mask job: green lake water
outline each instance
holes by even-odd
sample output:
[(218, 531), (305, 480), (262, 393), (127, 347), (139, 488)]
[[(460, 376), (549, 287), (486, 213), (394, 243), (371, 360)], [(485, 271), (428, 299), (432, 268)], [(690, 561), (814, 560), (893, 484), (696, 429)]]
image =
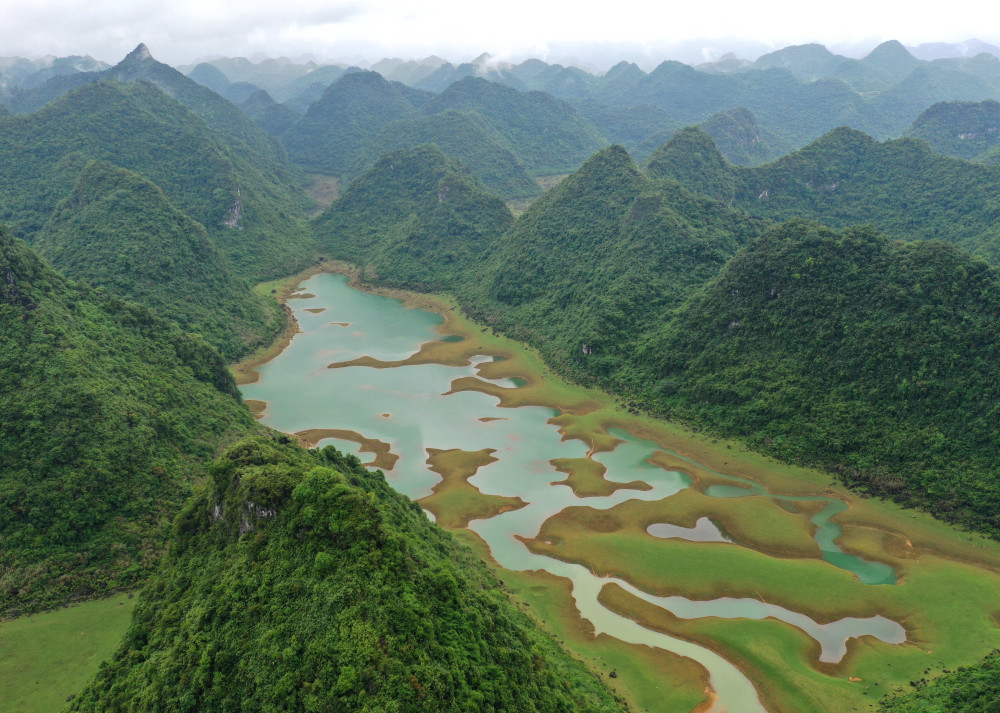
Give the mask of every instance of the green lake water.
[[(883, 617), (847, 618), (821, 625), (805, 615), (754, 599), (689, 600), (683, 597), (656, 597), (620, 579), (598, 577), (582, 566), (531, 553), (517, 537), (533, 538), (547, 519), (569, 506), (582, 505), (604, 510), (630, 499), (653, 501), (668, 497), (691, 485), (685, 474), (661, 469), (646, 462), (659, 445), (618, 429), (612, 433), (623, 441), (614, 451), (593, 456), (607, 468), (607, 479), (620, 482), (643, 481), (653, 487), (645, 491), (623, 489), (605, 497), (579, 498), (568, 486), (552, 484), (565, 478), (548, 462), (554, 458), (584, 458), (590, 447), (579, 440), (562, 440), (557, 428), (548, 422), (554, 409), (541, 407), (499, 408), (497, 398), (473, 391), (446, 395), (454, 379), (478, 375), (474, 364), (494, 358), (485, 355), (464, 368), (431, 364), (379, 369), (358, 366), (330, 369), (327, 365), (366, 356), (387, 361), (405, 359), (427, 341), (443, 338), (434, 329), (443, 321), (439, 315), (405, 307), (400, 301), (351, 289), (345, 277), (323, 273), (302, 284), (314, 297), (289, 301), (302, 329), (282, 354), (259, 368), (260, 381), (241, 387), (245, 398), (268, 402), (261, 421), (284, 432), (326, 428), (351, 430), (387, 442), (400, 461), (385, 477), (398, 490), (415, 499), (428, 495), (440, 478), (426, 466), (427, 448), (475, 450), (493, 448), (497, 462), (481, 467), (469, 482), (487, 494), (522, 498), (529, 505), (486, 520), (473, 521), (469, 527), (483, 537), (500, 565), (513, 570), (544, 570), (571, 580), (578, 610), (597, 630), (627, 642), (654, 646), (689, 657), (707, 668), (717, 698), (713, 712), (758, 713), (765, 711), (750, 681), (730, 662), (706, 648), (647, 629), (602, 607), (597, 598), (602, 587), (611, 582), (679, 617), (774, 618), (800, 629), (820, 643), (821, 661), (840, 661), (849, 638), (869, 634), (892, 644), (906, 640), (902, 626)], [(895, 582), (891, 568), (845, 554), (833, 542), (842, 532), (829, 518), (846, 504), (827, 498), (813, 498), (830, 502), (814, 520), (824, 559), (870, 583)], [(734, 486), (712, 486), (707, 494), (722, 497), (766, 493), (759, 484), (734, 479)], [(358, 454), (357, 443), (328, 439), (339, 448)], [(519, 378), (496, 381), (509, 389), (524, 385)], [(319, 307), (328, 308), (317, 315), (304, 310)], [(685, 536), (677, 530), (657, 536)]]

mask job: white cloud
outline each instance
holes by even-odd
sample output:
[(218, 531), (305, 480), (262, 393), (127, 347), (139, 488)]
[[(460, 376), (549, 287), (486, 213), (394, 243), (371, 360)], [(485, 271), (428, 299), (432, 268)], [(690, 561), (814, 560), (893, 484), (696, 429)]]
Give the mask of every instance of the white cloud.
[(569, 53), (608, 56), (614, 49), (653, 64), (673, 53), (689, 53), (684, 59), (695, 62), (703, 46), (720, 53), (730, 47), (719, 37), (754, 41), (760, 49), (814, 41), (845, 44), (894, 38), (910, 44), (928, 41), (957, 41), (1000, 31), (995, 3), (976, 0), (950, 12), (916, 12), (907, 3), (852, 0), (821, 4), (789, 0), (752, 3), (741, 0), (718, 0), (708, 3), (649, 3), (644, 0), (618, 0), (598, 3), (587, 0), (506, 0), (501, 3), (474, 3), (467, 0), (280, 0), (213, 1), (111, 0), (35, 0), (16, 4), (10, 0), (0, 5), (0, 55), (88, 54), (114, 63), (139, 42), (146, 42), (156, 57), (176, 65), (209, 55), (248, 56), (254, 54), (298, 56), (309, 53), (325, 59), (365, 56), (372, 60), (385, 56), (417, 57), (433, 53), (455, 59), (468, 59), (486, 50), (499, 57), (518, 58), (548, 52), (555, 60)]

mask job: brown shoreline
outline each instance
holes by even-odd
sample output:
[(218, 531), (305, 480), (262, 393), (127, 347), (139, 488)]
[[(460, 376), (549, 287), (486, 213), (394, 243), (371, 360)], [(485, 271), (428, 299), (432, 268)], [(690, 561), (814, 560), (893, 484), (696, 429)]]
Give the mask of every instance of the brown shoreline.
[(328, 438), (333, 438), (355, 442), (359, 444), (362, 452), (374, 454), (373, 460), (364, 466), (380, 469), (384, 471), (391, 471), (399, 459), (398, 455), (391, 452), (391, 445), (377, 439), (368, 438), (353, 430), (339, 429), (308, 429), (294, 433), (303, 446), (309, 448), (314, 448), (319, 441)]

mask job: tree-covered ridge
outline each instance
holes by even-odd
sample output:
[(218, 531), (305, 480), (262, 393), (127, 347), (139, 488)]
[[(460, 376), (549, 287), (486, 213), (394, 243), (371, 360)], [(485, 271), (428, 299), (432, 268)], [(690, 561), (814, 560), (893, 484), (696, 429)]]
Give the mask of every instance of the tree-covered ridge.
[(284, 105), (277, 103), (265, 90), (258, 90), (245, 99), (239, 106), (244, 113), (259, 126), (270, 134), (277, 137), (282, 135), (301, 118), (296, 112)]
[(467, 78), (453, 84), (423, 107), (424, 114), (433, 114), (448, 110), (479, 113), (505, 139), (509, 148), (522, 160), (528, 171), (537, 174), (555, 174), (574, 170), (594, 152), (608, 143), (593, 125), (577, 113), (571, 105), (542, 92), (519, 92), (509, 87), (477, 78)]
[(230, 439), (256, 430), (220, 355), (201, 338), (187, 334), (143, 308), (65, 280), (44, 263), (22, 242), (0, 229), (0, 381), (0, 586), (1, 616), (58, 605), (70, 599), (136, 584), (152, 568), (166, 539), (168, 519), (179, 510), (193, 482), (204, 474), (204, 465)]
[(971, 160), (1000, 144), (1000, 103), (991, 100), (980, 102), (946, 102), (936, 103), (919, 115), (904, 135), (925, 140), (939, 153)]
[(368, 276), (402, 286), (420, 289), (442, 289), (458, 284), (467, 268), (514, 220), (504, 202), (487, 192), (478, 180), (434, 146), (422, 146), (411, 150), (399, 150), (382, 157), (373, 168), (354, 181), (342, 197), (331, 205), (315, 222), (317, 238), (322, 248), (331, 256), (361, 264)]
[(229, 149), (243, 157), (270, 164), (269, 170), (279, 169), (290, 173), (286, 179), (291, 179), (293, 169), (287, 163), (281, 146), (251, 121), (232, 103), (169, 66), (154, 59), (145, 44), (140, 44), (117, 65), (102, 71), (82, 72), (54, 78), (34, 89), (18, 94), (12, 106), (17, 113), (28, 113), (36, 111), (51, 101), (82, 85), (102, 81), (116, 81), (123, 82), (146, 81), (154, 85), (204, 121), (213, 130), (225, 137)]
[(938, 241), (894, 242), (870, 228), (833, 229), (798, 219), (772, 228), (747, 246), (667, 324), (648, 340), (634, 360), (642, 372), (633, 389), (658, 411), (702, 423), (713, 430), (745, 439), (753, 448), (789, 460), (815, 464), (836, 471), (848, 484), (907, 503), (924, 506), (942, 517), (1000, 536), (1000, 485), (996, 477), (996, 455), (1000, 442), (1000, 347), (995, 337), (1000, 325), (1000, 276), (995, 268), (953, 246)]
[(273, 301), (253, 293), (247, 283), (231, 275), (228, 266), (212, 244), (204, 227), (175, 208), (158, 187), (136, 174), (101, 161), (92, 161), (82, 170), (71, 193), (56, 206), (53, 216), (34, 241), (34, 248), (66, 276), (106, 289), (118, 296), (149, 308), (157, 315), (176, 321), (185, 331), (200, 334), (230, 361), (269, 341), (284, 323), (280, 307)]
[(542, 192), (537, 183), (529, 177), (523, 163), (507, 146), (503, 137), (479, 114), (447, 110), (437, 114), (398, 121), (388, 125), (375, 137), (365, 157), (342, 176), (346, 183), (369, 168), (383, 155), (399, 149), (411, 149), (424, 144), (435, 144), (447, 155), (461, 162), (493, 193), (508, 199), (534, 196)]
[(345, 457), (331, 447), (312, 453), (279, 440), (257, 437), (234, 444), (212, 468), (212, 479), (175, 520), (170, 551), (143, 593), (131, 625), (115, 657), (71, 704), (70, 711), (320, 711), (494, 711), (565, 712), (622, 710), (591, 674), (566, 654), (508, 601), (496, 577), (447, 533), (428, 521), (419, 507), (390, 488), (380, 473), (363, 470), (353, 456)]
[(386, 126), (395, 121), (417, 116), (418, 110), (396, 85), (389, 83), (376, 72), (355, 72), (344, 75), (328, 88), (318, 100), (310, 106), (306, 115), (283, 135), (282, 140), (292, 159), (302, 166), (331, 175), (341, 175), (363, 159), (376, 136)]
[(577, 378), (607, 377), (619, 362), (628, 362), (643, 333), (662, 322), (691, 289), (710, 279), (758, 228), (754, 222), (712, 200), (693, 195), (673, 182), (655, 182), (641, 173), (621, 146), (613, 146), (596, 153), (581, 169), (537, 201), (473, 266), (467, 283), (457, 286), (470, 310), (481, 319), (538, 346), (549, 361), (569, 367)]
[(7, 169), (0, 186), (0, 219), (9, 223), (16, 234), (29, 239), (41, 229), (58, 202), (72, 190), (79, 173), (91, 159), (104, 160), (137, 173), (159, 186), (177, 208), (206, 227), (217, 248), (226, 255), (239, 275), (254, 278), (285, 274), (306, 265), (313, 253), (311, 238), (301, 216), (307, 200), (298, 187), (270, 170), (268, 161), (252, 162), (236, 153), (200, 119), (150, 83), (90, 83), (54, 101), (34, 114), (6, 118), (0, 137), (0, 158)]
[(962, 667), (930, 681), (913, 682), (916, 690), (886, 697), (880, 703), (880, 713), (994, 713), (1000, 705), (1000, 651), (995, 651), (975, 666)]
[(706, 135), (694, 128), (679, 133), (651, 156), (645, 166), (652, 175), (674, 178), (692, 190), (716, 197), (750, 214), (780, 221), (799, 216), (820, 220), (834, 227), (871, 223), (895, 239), (944, 239), (990, 257), (1000, 213), (1000, 168), (971, 163), (936, 153), (926, 142), (908, 138), (879, 143), (863, 133), (842, 126), (805, 147), (764, 166), (749, 168), (729, 165)]

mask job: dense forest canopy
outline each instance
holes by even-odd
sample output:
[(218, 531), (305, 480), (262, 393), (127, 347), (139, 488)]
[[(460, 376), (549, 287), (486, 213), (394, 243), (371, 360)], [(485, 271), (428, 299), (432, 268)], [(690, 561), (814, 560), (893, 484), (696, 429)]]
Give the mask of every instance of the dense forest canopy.
[(512, 711), (612, 713), (623, 710), (591, 673), (565, 653), (508, 600), (495, 576), (440, 528), (429, 522), (419, 506), (392, 490), (379, 472), (369, 472), (331, 447), (309, 453), (280, 437), (247, 439), (231, 447), (211, 468), (211, 479), (176, 518), (171, 549), (144, 592), (131, 625), (114, 659), (69, 707), (72, 712), (138, 707), (144, 710), (255, 711), (282, 710), (421, 711)]

